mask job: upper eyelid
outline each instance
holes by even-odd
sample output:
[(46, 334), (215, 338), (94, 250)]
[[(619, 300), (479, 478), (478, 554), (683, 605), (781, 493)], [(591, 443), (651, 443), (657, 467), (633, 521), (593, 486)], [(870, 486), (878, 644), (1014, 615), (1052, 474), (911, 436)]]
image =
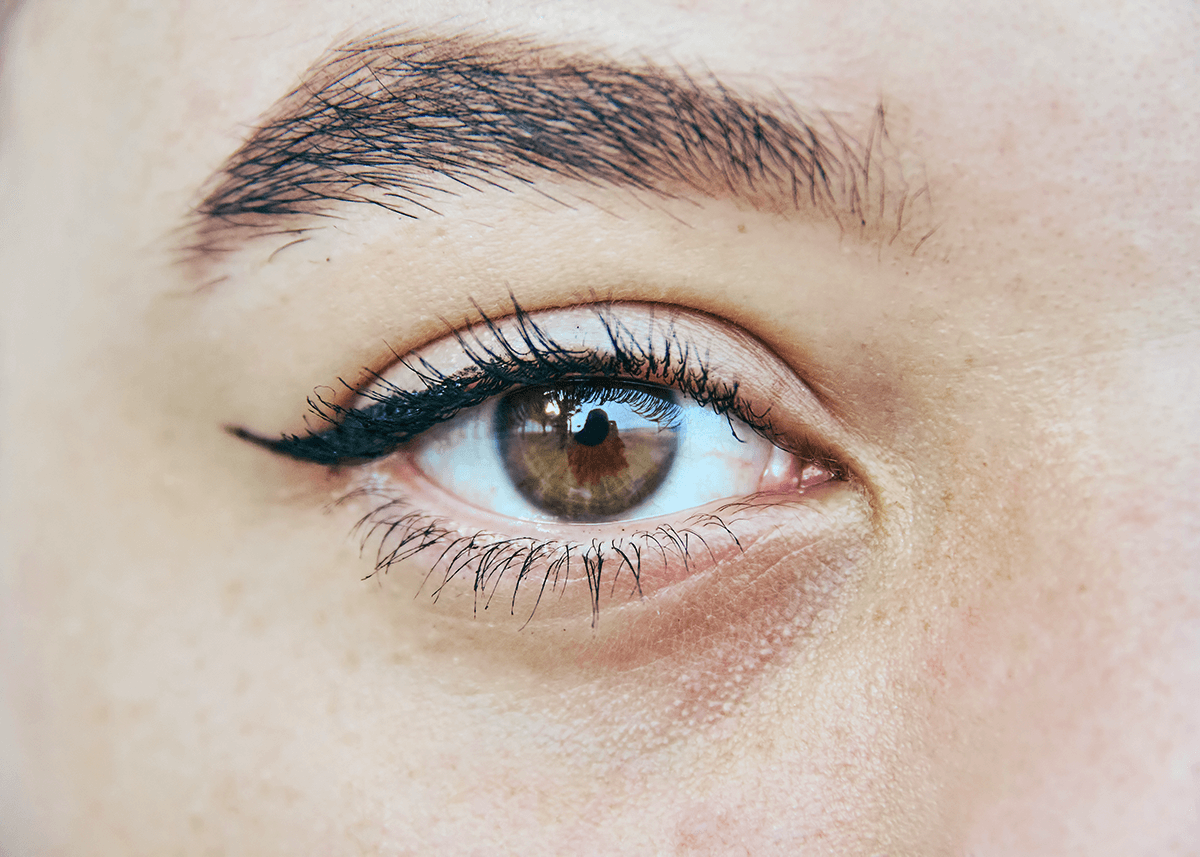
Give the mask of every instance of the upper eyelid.
[[(514, 315), (493, 319), (480, 311), (477, 321), (395, 360), (391, 369), (371, 373), (376, 383), (354, 389), (359, 405), (320, 399), (313, 410), (333, 428), (273, 440), (233, 426), (229, 430), (235, 435), (283, 455), (318, 464), (351, 464), (384, 456), (458, 412), (436, 413), (437, 404), (421, 389), (446, 378), (462, 378), (474, 366), (501, 379), (475, 396), (460, 396), (458, 411), (522, 384), (552, 383), (571, 373), (567, 362), (557, 362), (553, 349), (579, 360), (576, 374), (661, 382), (738, 419), (786, 450), (820, 460), (846, 476), (845, 432), (794, 372), (749, 335), (723, 321), (680, 308), (645, 304), (601, 304), (526, 312), (514, 301)], [(550, 363), (540, 367), (540, 374), (506, 379), (494, 361), (505, 354)], [(413, 427), (396, 418), (397, 435), (389, 441), (390, 426), (380, 407), (411, 404), (419, 424)], [(554, 335), (556, 324), (581, 340), (612, 346), (607, 364), (595, 348), (571, 348), (570, 333)], [(778, 394), (788, 403), (775, 414), (769, 405), (760, 405), (757, 413), (752, 402), (773, 402)], [(705, 347), (719, 351), (722, 365), (710, 367)], [(406, 384), (395, 377), (397, 371), (410, 374)]]
[[(439, 341), (444, 345), (455, 344), (455, 356), (466, 359), (471, 365), (448, 375), (429, 362), (427, 347), (416, 351), (422, 369), (414, 369), (411, 358), (398, 359), (395, 366), (410, 371), (419, 382), (428, 388), (430, 381), (451, 383), (470, 377), (472, 368), (481, 371), (489, 380), (494, 378), (502, 389), (530, 383), (521, 368), (534, 364), (547, 381), (591, 374), (613, 379), (624, 377), (635, 381), (653, 380), (697, 398), (704, 396), (737, 396), (737, 381), (725, 385), (713, 381), (707, 359), (694, 352), (688, 339), (675, 337), (672, 310), (637, 304), (602, 304), (527, 312), (513, 299), (513, 315), (494, 319), (476, 306), (480, 319), (462, 329), (452, 329), (449, 336)], [(545, 322), (564, 312), (582, 314), (582, 320), (598, 322), (600, 346), (572, 347)], [(659, 348), (653, 338), (643, 341), (626, 322), (629, 313), (648, 313), (652, 326), (656, 318), (667, 320), (651, 334), (661, 336), (665, 345)], [(373, 373), (377, 384), (359, 391), (359, 397), (384, 402), (394, 396), (397, 389), (389, 379), (390, 370)], [(697, 377), (703, 380), (703, 389), (695, 385)], [(382, 384), (384, 393), (375, 391)]]
[[(667, 347), (663, 354), (643, 345), (604, 308), (594, 309), (612, 353), (602, 354), (593, 348), (567, 348), (555, 340), (513, 299), (514, 314), (495, 321), (477, 307), (480, 319), (462, 329), (452, 329), (433, 346), (454, 344), (458, 353), (471, 364), (448, 374), (428, 359), (429, 345), (397, 358), (390, 369), (367, 372), (374, 381), (358, 388), (342, 383), (360, 403), (346, 405), (317, 391), (309, 400), (309, 409), (329, 426), (324, 430), (270, 439), (232, 425), (228, 430), (236, 436), (284, 455), (319, 464), (354, 463), (384, 456), (462, 411), (516, 387), (590, 375), (614, 379), (645, 380), (659, 372), (671, 372), (660, 380), (711, 405), (737, 408), (736, 391), (707, 383), (708, 370), (693, 357), (686, 347)], [(399, 366), (417, 380), (413, 390), (401, 389), (387, 378)], [(766, 434), (767, 427), (754, 425), (750, 413), (752, 427)], [(398, 415), (386, 413), (406, 408), (408, 412)], [(347, 442), (341, 435), (358, 433)]]

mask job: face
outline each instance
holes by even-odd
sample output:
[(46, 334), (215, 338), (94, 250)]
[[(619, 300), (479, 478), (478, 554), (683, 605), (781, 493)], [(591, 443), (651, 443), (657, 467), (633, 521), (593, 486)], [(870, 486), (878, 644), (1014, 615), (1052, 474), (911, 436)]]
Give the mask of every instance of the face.
[(1198, 848), (1200, 646), (1197, 270), (1200, 180), (1196, 11), (1187, 5), (856, 3), (394, 3), (164, 3), (137, 10), (115, 1), (72, 8), (30, 2), (9, 23), (4, 68), (4, 566), (0, 586), (0, 849), (6, 853), (525, 854), (1184, 854)]

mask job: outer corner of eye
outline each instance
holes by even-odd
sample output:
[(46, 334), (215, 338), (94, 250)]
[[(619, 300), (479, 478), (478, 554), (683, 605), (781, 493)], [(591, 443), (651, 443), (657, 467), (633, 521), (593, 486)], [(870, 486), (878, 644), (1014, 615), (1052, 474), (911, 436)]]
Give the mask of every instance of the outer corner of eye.
[(819, 456), (800, 453), (790, 453), (776, 446), (763, 473), (758, 492), (779, 495), (808, 493), (826, 484), (845, 480), (844, 469), (824, 455)]

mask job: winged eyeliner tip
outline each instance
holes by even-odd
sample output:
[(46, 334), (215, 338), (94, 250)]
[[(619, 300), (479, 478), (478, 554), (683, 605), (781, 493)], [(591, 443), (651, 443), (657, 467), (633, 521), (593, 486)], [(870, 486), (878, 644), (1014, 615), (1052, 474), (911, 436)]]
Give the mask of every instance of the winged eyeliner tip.
[(358, 463), (367, 459), (355, 459), (329, 450), (320, 435), (311, 433), (306, 436), (292, 435), (283, 435), (277, 438), (266, 437), (255, 433), (243, 427), (235, 425), (225, 425), (224, 430), (232, 436), (273, 453), (304, 462), (327, 466)]
[(228, 434), (256, 445), (265, 446), (271, 443), (269, 439), (256, 434), (241, 426), (231, 424), (227, 424), (223, 426), (224, 431)]

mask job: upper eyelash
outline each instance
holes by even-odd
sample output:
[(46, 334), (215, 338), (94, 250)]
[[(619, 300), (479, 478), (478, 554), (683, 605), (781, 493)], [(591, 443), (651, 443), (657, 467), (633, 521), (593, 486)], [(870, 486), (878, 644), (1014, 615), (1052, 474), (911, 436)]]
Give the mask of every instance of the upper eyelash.
[[(234, 435), (294, 459), (330, 466), (362, 463), (387, 456), (404, 444), (463, 411), (516, 388), (552, 384), (572, 379), (650, 379), (672, 388), (724, 416), (735, 417), (773, 442), (777, 440), (766, 410), (757, 413), (739, 394), (738, 382), (724, 383), (713, 380), (706, 361), (666, 327), (659, 343), (639, 343), (607, 308), (596, 309), (612, 352), (565, 348), (558, 343), (512, 298), (517, 340), (511, 339), (498, 323), (477, 307), (481, 321), (452, 334), (473, 366), (447, 376), (422, 358), (415, 364), (403, 359), (399, 362), (415, 374), (425, 388), (405, 391), (372, 372), (372, 380), (383, 389), (358, 390), (346, 384), (347, 389), (376, 401), (363, 408), (347, 408), (316, 393), (308, 401), (311, 411), (331, 427), (306, 434), (266, 438), (239, 427), (228, 427)], [(491, 334), (495, 344), (485, 343), (479, 334), (484, 331)]]

